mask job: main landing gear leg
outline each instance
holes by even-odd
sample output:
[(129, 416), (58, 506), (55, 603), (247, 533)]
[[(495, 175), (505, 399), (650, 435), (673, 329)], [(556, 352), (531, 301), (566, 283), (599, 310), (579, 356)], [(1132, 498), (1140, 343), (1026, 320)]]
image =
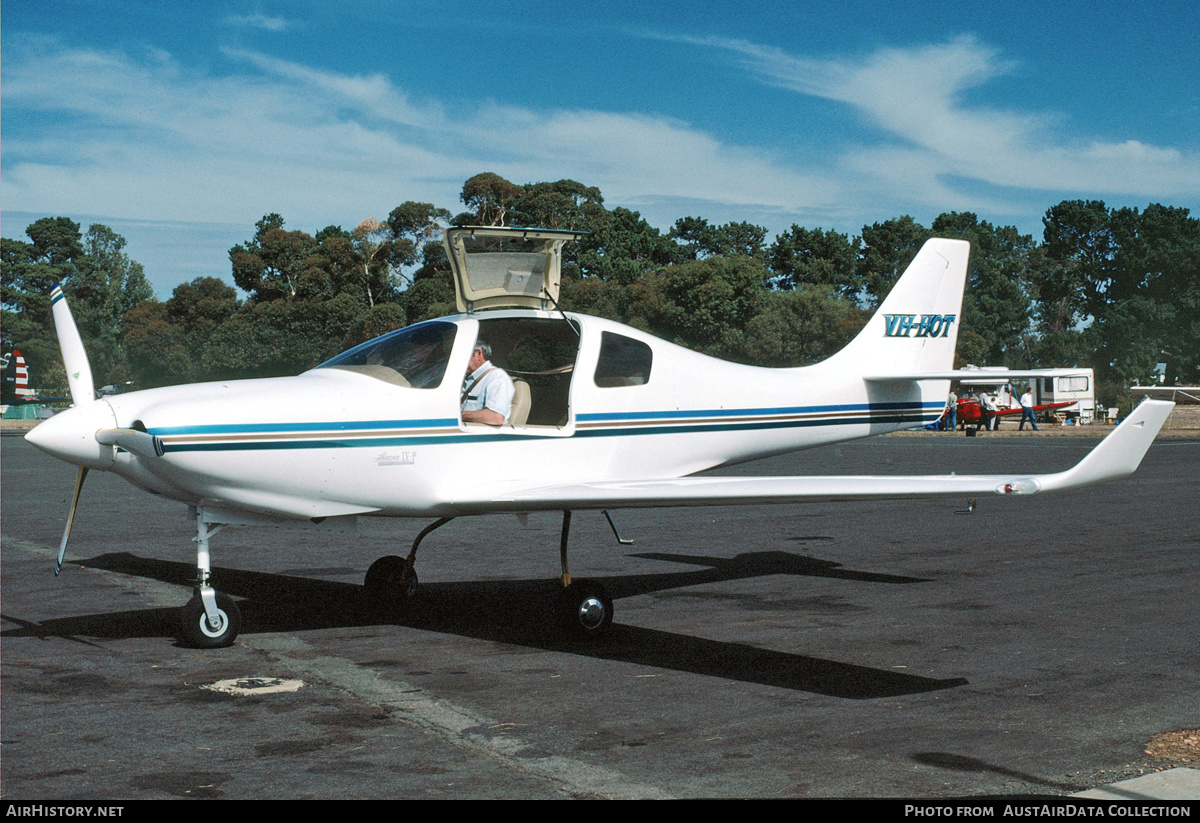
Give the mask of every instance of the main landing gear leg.
[(419, 583), (414, 567), (417, 550), (423, 539), (430, 533), (454, 519), (453, 517), (444, 517), (423, 529), (416, 538), (407, 557), (403, 558), (393, 555), (379, 558), (368, 569), (364, 583), (364, 592), (369, 608), (384, 615), (398, 613), (407, 607), (417, 594)]
[(611, 627), (613, 611), (612, 597), (599, 582), (584, 580), (572, 581), (568, 567), (567, 551), (571, 516), (571, 511), (564, 509), (560, 543), (561, 576), (562, 586), (559, 595), (557, 614), (559, 626), (566, 635), (578, 639), (587, 639), (597, 637), (605, 633)]
[(180, 641), (185, 645), (197, 648), (217, 648), (231, 645), (240, 631), (241, 618), (240, 611), (235, 601), (227, 595), (217, 592), (211, 585), (211, 574), (209, 548), (209, 539), (224, 527), (209, 528), (203, 507), (193, 509), (196, 519), (197, 571), (193, 597), (180, 611)]

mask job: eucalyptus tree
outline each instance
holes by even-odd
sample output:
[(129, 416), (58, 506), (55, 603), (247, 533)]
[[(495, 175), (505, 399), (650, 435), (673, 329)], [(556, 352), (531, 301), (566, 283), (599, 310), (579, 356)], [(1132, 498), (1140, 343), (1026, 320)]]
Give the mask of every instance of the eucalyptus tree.
[(126, 312), (140, 303), (154, 298), (142, 266), (125, 254), (126, 239), (103, 224), (92, 224), (84, 235), (78, 224), (66, 217), (48, 217), (37, 220), (25, 230), (30, 242), (5, 238), (0, 253), (0, 279), (3, 285), (3, 315), (0, 325), (5, 350), (20, 349), (26, 356), (33, 386), (58, 391), (66, 385), (50, 309), (50, 293), (55, 282), (72, 294), (74, 315), (96, 376), (102, 382), (127, 380), (127, 363), (120, 341), (120, 325)]
[(870, 309), (878, 306), (930, 236), (930, 231), (917, 222), (911, 216), (906, 215), (863, 227), (856, 265), (856, 275), (862, 286), (865, 303)]
[(969, 212), (947, 212), (934, 219), (932, 233), (941, 237), (955, 237), (968, 240), (973, 244), (960, 324), (959, 358), (970, 363), (1029, 367), (1034, 365), (1032, 346), (1034, 330), (1032, 301), (1029, 293), (1030, 261), (1035, 245), (1031, 235), (1023, 235), (1013, 226), (995, 226)]
[(772, 285), (779, 289), (790, 290), (809, 285), (819, 285), (828, 287), (847, 300), (856, 301), (863, 289), (863, 279), (856, 267), (859, 239), (831, 230), (809, 229), (793, 224), (789, 230), (777, 236), (767, 252), (766, 259), (770, 269)]

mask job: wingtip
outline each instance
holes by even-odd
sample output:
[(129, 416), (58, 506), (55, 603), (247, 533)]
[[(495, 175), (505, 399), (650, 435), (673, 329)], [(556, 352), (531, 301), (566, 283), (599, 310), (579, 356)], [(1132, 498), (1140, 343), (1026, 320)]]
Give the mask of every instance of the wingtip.
[(1130, 415), (1120, 425), (1127, 425), (1131, 424), (1139, 428), (1152, 427), (1155, 435), (1161, 429), (1176, 404), (1172, 401), (1145, 398), (1138, 406), (1134, 408)]
[(1138, 467), (1176, 404), (1170, 401), (1146, 399), (1073, 468), (1047, 478), (1042, 487), (1049, 490), (1085, 485), (1130, 476)]

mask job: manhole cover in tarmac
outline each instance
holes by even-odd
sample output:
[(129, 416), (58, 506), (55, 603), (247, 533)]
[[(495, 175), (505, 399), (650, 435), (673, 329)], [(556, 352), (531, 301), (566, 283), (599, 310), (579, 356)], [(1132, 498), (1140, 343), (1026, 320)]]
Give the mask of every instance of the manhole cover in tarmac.
[(296, 692), (303, 686), (303, 681), (270, 677), (245, 677), (223, 680), (201, 687), (210, 690), (239, 696), (258, 695), (275, 693)]
[(1183, 762), (1200, 763), (1200, 729), (1192, 729), (1160, 734), (1153, 738), (1146, 747), (1146, 754), (1158, 759), (1171, 760)]

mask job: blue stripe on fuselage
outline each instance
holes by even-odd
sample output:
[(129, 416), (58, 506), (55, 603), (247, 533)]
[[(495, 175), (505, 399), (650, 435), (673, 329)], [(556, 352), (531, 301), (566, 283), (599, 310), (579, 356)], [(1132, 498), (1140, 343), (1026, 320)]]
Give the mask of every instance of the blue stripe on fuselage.
[[(705, 433), (880, 423), (915, 424), (931, 422), (940, 416), (943, 403), (906, 403), (860, 404), (834, 406), (784, 407), (767, 409), (606, 413), (580, 414), (577, 420), (591, 422), (628, 420), (631, 424), (589, 429), (576, 429), (572, 437), (601, 437), (688, 433)], [(318, 423), (186, 426), (151, 429), (150, 433), (161, 436), (245, 435), (293, 432), (298, 434), (328, 431), (363, 432), (359, 437), (265, 441), (230, 441), (163, 444), (164, 452), (376, 447), (520, 440), (546, 440), (544, 435), (482, 432), (433, 435), (415, 431), (412, 435), (370, 436), (370, 430), (403, 428), (457, 428), (458, 420), (450, 418), (406, 421), (377, 421)], [(723, 423), (686, 423), (690, 419), (739, 416), (743, 417), (822, 412), (841, 413), (837, 417), (779, 420), (752, 420)], [(638, 426), (634, 420), (679, 420), (679, 424)]]
[(458, 418), (325, 422), (309, 423), (220, 424), (150, 428), (146, 431), (152, 435), (165, 436), (216, 434), (255, 434), (297, 432), (340, 431), (416, 428), (457, 427), (460, 422)]
[(759, 416), (789, 414), (839, 413), (859, 411), (901, 411), (906, 410), (917, 411), (944, 407), (944, 402), (930, 403), (912, 402), (875, 403), (790, 407), (775, 407), (751, 409), (729, 409), (628, 412), (584, 413), (577, 415), (577, 422), (588, 422), (674, 418), (679, 419), (742, 416)]

